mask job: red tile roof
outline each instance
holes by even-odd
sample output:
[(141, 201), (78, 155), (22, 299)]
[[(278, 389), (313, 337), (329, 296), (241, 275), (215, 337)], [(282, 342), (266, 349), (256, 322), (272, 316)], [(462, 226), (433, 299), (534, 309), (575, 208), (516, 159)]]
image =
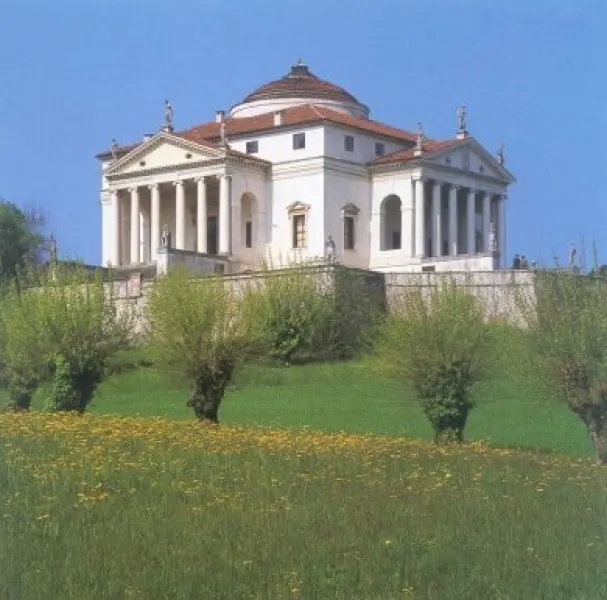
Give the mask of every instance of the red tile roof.
[[(420, 158), (414, 155), (414, 148), (409, 148), (404, 150), (400, 150), (372, 161), (370, 164), (374, 165), (404, 162)], [(425, 139), (423, 146), (424, 154), (432, 154), (458, 144), (461, 140), (457, 139), (447, 140), (429, 140)]]
[[(308, 104), (284, 109), (281, 126), (274, 126), (274, 114), (270, 113), (249, 117), (225, 119), (227, 137), (237, 136), (263, 132), (281, 127), (293, 127), (307, 125), (322, 122), (327, 122), (404, 142), (415, 142), (416, 137), (413, 133), (372, 120), (359, 118), (324, 107)], [(179, 132), (175, 132), (174, 135), (193, 142), (214, 147), (218, 147), (217, 143), (220, 139), (220, 124), (212, 121)], [(140, 144), (124, 145), (115, 150), (120, 154), (124, 154)], [(97, 156), (102, 157), (111, 155), (111, 150), (106, 150)]]

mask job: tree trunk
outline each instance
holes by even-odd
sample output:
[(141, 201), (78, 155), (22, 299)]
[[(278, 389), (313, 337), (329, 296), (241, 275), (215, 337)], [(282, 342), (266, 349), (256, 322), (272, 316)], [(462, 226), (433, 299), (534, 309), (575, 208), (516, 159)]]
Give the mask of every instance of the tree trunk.
[(220, 402), (212, 398), (210, 399), (201, 394), (195, 393), (187, 404), (188, 407), (192, 407), (197, 418), (202, 421), (214, 424), (219, 424), (218, 415), (219, 406)]
[(607, 428), (601, 418), (601, 421), (592, 420), (588, 425), (588, 431), (595, 448), (597, 464), (602, 465), (607, 465)]

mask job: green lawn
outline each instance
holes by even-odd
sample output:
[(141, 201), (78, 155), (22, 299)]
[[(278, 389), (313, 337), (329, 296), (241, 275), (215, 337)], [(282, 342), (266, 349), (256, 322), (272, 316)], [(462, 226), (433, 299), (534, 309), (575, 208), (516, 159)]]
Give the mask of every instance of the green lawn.
[[(399, 381), (379, 374), (364, 361), (325, 363), (286, 367), (263, 365), (249, 365), (239, 374), (221, 406), (220, 419), (224, 424), (250, 424), (378, 434), (430, 439), (432, 432), (418, 405), (407, 388)], [(473, 410), (466, 432), (467, 439), (483, 440), (494, 446), (528, 447), (568, 454), (577, 457), (592, 456), (592, 449), (583, 425), (567, 408), (527, 390), (520, 384), (508, 379), (498, 379), (485, 383), (477, 389), (478, 407)], [(160, 373), (152, 367), (140, 367), (114, 376), (102, 384), (91, 408), (92, 413), (152, 416), (193, 419), (193, 412), (184, 405), (189, 397), (187, 388), (178, 377)], [(40, 391), (34, 405), (41, 408), (45, 392)]]
[[(607, 471), (566, 457), (473, 446), (439, 447), (406, 439), (287, 430), (273, 430), (225, 426), (204, 428), (194, 421), (44, 414), (0, 414), (0, 599), (5, 600), (197, 600), (296, 599), (315, 600), (595, 600), (607, 598), (607, 520)], [(393, 405), (392, 416), (408, 414)], [(299, 371), (320, 377), (317, 368)]]

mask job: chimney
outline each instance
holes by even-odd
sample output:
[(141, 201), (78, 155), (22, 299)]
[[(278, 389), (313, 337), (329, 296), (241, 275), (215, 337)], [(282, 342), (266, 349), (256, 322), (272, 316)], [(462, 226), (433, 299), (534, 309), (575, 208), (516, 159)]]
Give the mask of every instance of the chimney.
[(279, 126), (283, 124), (283, 120), (284, 112), (283, 110), (279, 110), (274, 113), (274, 126)]
[(225, 113), (223, 110), (220, 110), (216, 111), (216, 122), (218, 123), (222, 123), (224, 120)]

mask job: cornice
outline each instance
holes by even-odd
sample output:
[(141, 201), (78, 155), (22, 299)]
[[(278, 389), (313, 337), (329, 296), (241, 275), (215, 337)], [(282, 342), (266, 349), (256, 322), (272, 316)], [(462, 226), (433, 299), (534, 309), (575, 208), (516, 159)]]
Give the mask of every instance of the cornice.
[[(509, 185), (510, 182), (506, 179), (499, 177), (494, 177), (486, 174), (454, 168), (455, 167), (429, 162), (422, 162), (419, 167), (432, 171), (436, 171), (454, 176), (464, 177), (472, 179), (472, 180), (501, 186)], [(430, 173), (427, 172), (423, 175), (428, 178), (433, 178)]]
[(190, 171), (200, 168), (222, 165), (226, 162), (224, 158), (217, 158), (201, 161), (183, 163), (176, 165), (164, 166), (138, 170), (140, 171), (125, 173), (118, 173), (107, 176), (108, 182), (116, 182), (148, 176), (164, 174), (175, 172)]
[(106, 169), (105, 174), (109, 178), (117, 173), (112, 173), (135, 162), (141, 157), (164, 143), (171, 145), (184, 150), (188, 150), (209, 155), (209, 159), (220, 158), (224, 158), (226, 155), (225, 151), (221, 151), (209, 146), (190, 141), (180, 137), (164, 132), (160, 132), (141, 144), (113, 163)]

